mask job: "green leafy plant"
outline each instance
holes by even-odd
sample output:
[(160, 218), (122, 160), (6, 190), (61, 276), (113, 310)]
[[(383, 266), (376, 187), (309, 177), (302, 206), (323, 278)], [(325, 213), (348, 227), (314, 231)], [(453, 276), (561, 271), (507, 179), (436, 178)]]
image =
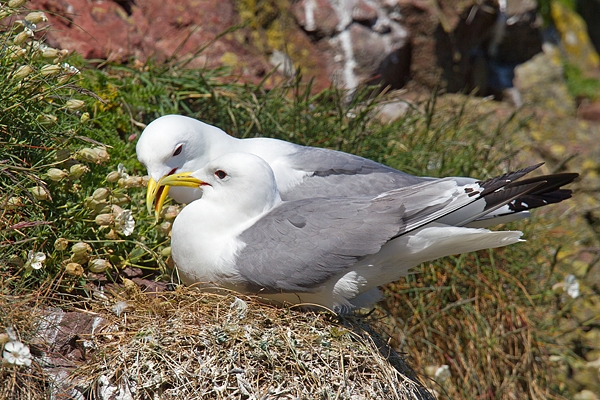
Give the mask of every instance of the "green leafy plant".
[(581, 70), (576, 66), (569, 63), (564, 64), (566, 81), (570, 92), (575, 98), (580, 99), (585, 98), (593, 100), (600, 100), (600, 79), (583, 76)]
[[(94, 120), (99, 112), (90, 112), (97, 104), (106, 105), (94, 92), (81, 87), (81, 71), (68, 63), (79, 62), (75, 57), (72, 62), (66, 50), (51, 48), (36, 38), (45, 31), (37, 26), (47, 19), (41, 12), (24, 12), (19, 2), (9, 2), (2, 10), (4, 18), (0, 27), (0, 78), (4, 82), (0, 89), (0, 205), (0, 272), (22, 276), (2, 289), (7, 290), (36, 286), (36, 282), (65, 275), (66, 289), (84, 285), (86, 273), (98, 273), (137, 264), (145, 259), (157, 260), (156, 253), (140, 243), (139, 236), (149, 235), (158, 244), (158, 234), (148, 226), (139, 226), (132, 236), (132, 216), (130, 189), (143, 187), (142, 177), (129, 176), (123, 168), (110, 174), (110, 147), (98, 139)], [(76, 253), (74, 245), (81, 242), (85, 252)], [(132, 196), (143, 196), (140, 189)]]

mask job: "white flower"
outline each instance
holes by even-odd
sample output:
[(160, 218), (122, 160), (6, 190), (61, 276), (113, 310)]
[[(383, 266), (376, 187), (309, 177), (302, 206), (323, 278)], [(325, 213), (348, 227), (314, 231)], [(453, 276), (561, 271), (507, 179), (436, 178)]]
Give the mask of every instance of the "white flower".
[(110, 192), (107, 188), (101, 187), (102, 188), (97, 188), (93, 193), (91, 197), (95, 200), (98, 201), (102, 201), (107, 199), (110, 193)]
[(576, 278), (573, 274), (569, 274), (565, 276), (564, 281), (564, 289), (570, 297), (575, 298), (577, 298), (580, 294), (580, 288), (579, 283)]
[(90, 171), (89, 167), (85, 165), (81, 164), (75, 164), (70, 167), (69, 173), (69, 177), (72, 179), (78, 179), (84, 174)]
[(42, 66), (40, 70), (40, 74), (43, 76), (53, 76), (58, 74), (61, 72), (61, 68), (59, 65), (53, 64), (48, 64), (43, 66)]
[(51, 181), (59, 182), (68, 176), (68, 172), (65, 170), (60, 169), (56, 168), (50, 168), (47, 172), (46, 174)]
[(120, 173), (117, 171), (111, 171), (107, 176), (106, 178), (107, 182), (111, 182), (112, 183), (117, 182), (120, 178)]
[(92, 251), (92, 247), (88, 244), (84, 242), (79, 242), (74, 244), (71, 248), (71, 252), (74, 254), (87, 254)]
[(126, 301), (119, 301), (113, 305), (112, 309), (113, 313), (119, 317), (125, 312), (127, 312), (130, 308), (130, 304)]
[(131, 210), (124, 210), (117, 214), (115, 218), (115, 224), (118, 229), (120, 229), (125, 236), (129, 236), (133, 233), (135, 226), (135, 221), (132, 214)]
[[(42, 44), (38, 41), (36, 40), (32, 40), (26, 44), (27, 47), (34, 52), (39, 52)], [(27, 22), (23, 23), (27, 26)]]
[(40, 186), (36, 186), (29, 189), (29, 191), (33, 194), (34, 198), (40, 201), (45, 201), (50, 200), (50, 196), (48, 192), (44, 187)]
[[(7, 50), (5, 54), (10, 59), (17, 59), (17, 58), (25, 56), (27, 54), (27, 50), (21, 47), (21, 46), (14, 45), (12, 46), (8, 46)], [(2, 12), (0, 9), (0, 17)]]
[(119, 179), (118, 184), (120, 187), (127, 188), (140, 188), (144, 186), (143, 178), (140, 176), (130, 176), (128, 177)]
[(17, 80), (21, 80), (33, 72), (33, 68), (31, 66), (27, 65), (21, 65), (15, 72), (12, 77), (12, 78)]
[(442, 382), (446, 380), (451, 377), (451, 373), (450, 369), (448, 365), (445, 364), (441, 366), (435, 371), (435, 378), (437, 381)]
[(124, 178), (125, 179), (129, 177), (129, 176), (127, 173), (125, 166), (121, 163), (119, 163), (117, 168), (117, 172), (118, 172), (120, 178)]
[(3, 354), (3, 358), (6, 363), (15, 365), (19, 366), (21, 365), (30, 366), (32, 362), (31, 357), (30, 351), (29, 347), (25, 345), (19, 341), (12, 341), (5, 344)]
[(50, 59), (54, 59), (58, 57), (59, 55), (59, 50), (43, 45), (40, 48), (41, 56), (44, 58)]
[(28, 265), (33, 269), (38, 270), (42, 268), (42, 264), (46, 259), (46, 255), (42, 252), (34, 252), (30, 250), (28, 253), (27, 261), (27, 265)]
[(80, 71), (75, 67), (67, 63), (63, 63), (62, 65), (62, 69), (66, 71), (70, 74), (78, 74)]
[(68, 109), (73, 111), (82, 108), (85, 104), (86, 103), (82, 100), (76, 99), (71, 99), (67, 101), (65, 105)]
[(234, 301), (231, 303), (230, 308), (232, 311), (236, 311), (238, 319), (242, 319), (246, 316), (248, 307), (247, 303), (243, 300), (237, 297), (235, 297)]

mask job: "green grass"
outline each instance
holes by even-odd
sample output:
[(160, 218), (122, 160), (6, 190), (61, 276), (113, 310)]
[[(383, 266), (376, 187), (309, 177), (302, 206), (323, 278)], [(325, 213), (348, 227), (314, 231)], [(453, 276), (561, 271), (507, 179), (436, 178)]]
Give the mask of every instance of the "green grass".
[[(0, 65), (0, 119), (0, 296), (39, 293), (52, 300), (74, 294), (90, 297), (94, 283), (102, 279), (121, 283), (122, 270), (129, 265), (140, 268), (152, 279), (170, 279), (171, 272), (167, 265), (168, 226), (161, 232), (144, 209), (144, 190), (139, 180), (132, 186), (115, 172), (122, 163), (130, 177), (141, 177), (146, 172), (135, 158), (135, 138), (149, 122), (162, 115), (172, 113), (185, 114), (211, 123), (238, 137), (270, 136), (303, 144), (331, 148), (364, 156), (414, 174), (434, 176), (471, 176), (486, 178), (520, 166), (513, 161), (520, 151), (511, 140), (528, 123), (526, 118), (514, 114), (501, 120), (468, 100), (443, 104), (435, 96), (392, 123), (382, 124), (376, 117), (377, 106), (388, 99), (384, 96), (374, 98), (359, 92), (348, 101), (348, 93), (332, 88), (316, 94), (298, 78), (273, 87), (239, 83), (225, 70), (182, 69), (170, 64), (133, 66), (106, 64), (96, 69), (75, 56), (55, 63), (30, 49), (14, 60), (2, 49)], [(421, 266), (421, 273), (389, 286), (378, 324), (400, 351), (408, 352), (419, 371), (430, 365), (449, 364), (454, 376), (436, 389), (452, 398), (558, 398), (563, 390), (553, 376), (553, 366), (548, 360), (556, 348), (556, 335), (546, 316), (558, 311), (557, 298), (551, 286), (561, 279), (554, 255), (562, 241), (560, 234), (547, 237), (548, 220), (541, 229), (526, 223), (516, 225), (532, 241), (500, 250), (447, 258)], [(98, 215), (117, 214), (114, 204), (131, 211), (137, 223), (132, 235), (124, 235), (113, 222), (104, 227), (97, 224)], [(66, 69), (53, 76), (41, 75), (43, 65), (58, 65), (65, 61), (78, 66), (82, 73), (67, 77)], [(6, 49), (19, 28), (4, 24), (0, 31), (0, 48)], [(43, 252), (47, 257), (42, 269), (34, 269), (27, 261), (29, 252)], [(106, 149), (111, 158), (94, 161), (85, 156), (87, 149)], [(91, 247), (82, 257), (73, 253), (71, 245), (83, 241)], [(32, 73), (19, 81), (13, 77), (21, 65), (32, 65)], [(96, 258), (111, 262), (105, 272), (89, 269)], [(52, 197), (39, 201), (30, 190), (39, 185)], [(51, 167), (64, 171), (66, 176), (56, 182), (48, 178)], [(20, 328), (15, 320), (0, 315), (0, 326)], [(84, 100), (80, 109), (66, 108), (68, 100)], [(73, 166), (90, 170), (76, 177)]]
[(381, 329), (386, 330), (395, 345), (405, 349), (418, 365), (449, 365), (453, 374), (452, 382), (442, 382), (438, 388), (450, 398), (505, 398), (510, 393), (517, 393), (526, 398), (560, 398), (559, 381), (552, 372), (553, 364), (549, 361), (551, 354), (562, 354), (556, 343), (557, 330), (553, 321), (541, 318), (553, 310), (552, 303), (560, 297), (550, 289), (557, 279), (552, 274), (553, 260), (541, 259), (553, 256), (551, 250), (556, 243), (543, 237), (545, 232), (526, 229), (525, 234), (526, 239), (544, 242), (532, 247), (525, 243), (494, 251), (486, 251), (452, 257), (426, 264), (420, 268), (421, 273), (389, 285), (379, 322)]
[(588, 77), (585, 77), (577, 66), (566, 62), (565, 67), (565, 75), (569, 91), (575, 98), (582, 99), (584, 98), (596, 101), (600, 100), (600, 79)]

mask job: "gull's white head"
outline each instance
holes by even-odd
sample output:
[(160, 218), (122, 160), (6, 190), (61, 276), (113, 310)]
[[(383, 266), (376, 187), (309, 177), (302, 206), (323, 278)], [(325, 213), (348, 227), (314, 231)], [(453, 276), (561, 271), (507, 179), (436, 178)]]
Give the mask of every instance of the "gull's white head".
[[(281, 201), (274, 174), (268, 163), (261, 158), (251, 153), (234, 152), (224, 154), (210, 162), (202, 168), (194, 172), (186, 172), (169, 175), (164, 177), (158, 182), (159, 186), (179, 186), (199, 188), (203, 193), (198, 205), (209, 203), (220, 206), (224, 213), (234, 214), (243, 219), (252, 218), (269, 210)], [(157, 204), (157, 209), (161, 208), (166, 193), (162, 192)]]
[[(212, 159), (217, 157), (230, 142), (235, 140), (220, 129), (192, 118), (178, 115), (166, 115), (153, 121), (145, 128), (136, 145), (137, 158), (147, 169), (150, 179), (148, 186), (147, 196), (156, 196), (157, 182), (163, 177), (181, 171), (194, 171), (200, 169)], [(188, 203), (199, 197), (201, 193), (188, 189), (181, 188), (172, 191), (171, 196), (179, 202)]]
[(217, 157), (202, 168), (194, 172), (181, 172), (163, 177), (158, 183), (160, 187), (157, 202), (157, 208), (159, 212), (170, 187), (198, 188), (203, 192), (202, 197), (185, 206), (173, 223), (171, 243), (173, 257), (183, 281), (188, 283), (201, 282), (218, 282), (224, 279), (234, 279), (237, 273), (234, 268), (236, 252), (244, 246), (236, 237), (281, 201), (272, 169), (266, 161), (254, 154), (234, 152)]
[(150, 177), (157, 181), (164, 176), (179, 171), (188, 171), (200, 169), (211, 159), (211, 145), (216, 136), (229, 136), (217, 128), (192, 118), (178, 115), (166, 115), (153, 121), (145, 128), (136, 145), (136, 151), (138, 159), (148, 170)]
[(192, 176), (202, 181), (203, 196), (206, 200), (235, 205), (252, 216), (259, 214), (271, 208), (280, 201), (280, 197), (273, 171), (267, 162), (255, 155), (250, 153), (235, 152), (225, 154), (208, 163), (205, 167), (193, 173)]

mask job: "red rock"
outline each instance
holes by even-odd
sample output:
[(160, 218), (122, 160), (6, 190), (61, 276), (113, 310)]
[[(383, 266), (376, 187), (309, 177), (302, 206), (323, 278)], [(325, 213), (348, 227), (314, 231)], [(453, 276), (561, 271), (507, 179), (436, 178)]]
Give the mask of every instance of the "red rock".
[(579, 106), (577, 112), (579, 117), (586, 120), (593, 121), (600, 121), (600, 101), (583, 101)]
[[(351, 89), (364, 82), (378, 83), (396, 88), (405, 86), (410, 77), (415, 85), (429, 90), (439, 86), (441, 75), (447, 83), (447, 91), (459, 91), (470, 85), (481, 87), (471, 56), (474, 48), (483, 46), (496, 18), (494, 13), (478, 8), (478, 13), (468, 13), (467, 7), (473, 1), (444, 0), (434, 7), (424, 0), (391, 0), (384, 2), (357, 0), (342, 2), (330, 0), (300, 0), (292, 2), (291, 10), (279, 9), (270, 19), (248, 26), (223, 34), (242, 22), (233, 0), (182, 0), (177, 2), (120, 0), (31, 0), (30, 7), (48, 11), (51, 27), (47, 32), (48, 43), (52, 46), (76, 51), (89, 59), (106, 59), (119, 62), (136, 60), (142, 63), (151, 58), (159, 62), (173, 58), (178, 61), (192, 59), (186, 66), (210, 68), (228, 66), (232, 68), (232, 74), (250, 82), (258, 82), (279, 63), (282, 57), (272, 57), (274, 61), (269, 63), (269, 55), (283, 53), (292, 61), (295, 70), (301, 70), (305, 81), (314, 79), (312, 89), (318, 91), (329, 86), (331, 80)], [(513, 35), (518, 40), (505, 47), (499, 46), (499, 53), (511, 55), (517, 43), (525, 43), (520, 35)], [(278, 74), (273, 74), (266, 86), (286, 78)]]
[(214, 67), (228, 64), (251, 80), (259, 81), (271, 67), (263, 55), (246, 43), (250, 32), (244, 28), (218, 38), (221, 33), (240, 23), (233, 1), (193, 0), (170, 2), (155, 0), (133, 3), (107, 1), (67, 0), (31, 0), (31, 7), (48, 11), (51, 27), (47, 34), (48, 43), (55, 47), (76, 51), (88, 59), (100, 58), (120, 62), (136, 58), (144, 63), (150, 57), (160, 62), (172, 57), (180, 60), (192, 56), (210, 42), (215, 41), (190, 62), (189, 67)]
[(95, 314), (75, 311), (66, 312), (57, 308), (47, 308), (39, 319), (37, 333), (31, 342), (35, 349), (50, 360), (53, 365), (70, 365), (70, 363), (85, 360), (86, 356), (86, 349), (82, 338), (101, 331), (102, 327), (107, 323), (105, 319)]

